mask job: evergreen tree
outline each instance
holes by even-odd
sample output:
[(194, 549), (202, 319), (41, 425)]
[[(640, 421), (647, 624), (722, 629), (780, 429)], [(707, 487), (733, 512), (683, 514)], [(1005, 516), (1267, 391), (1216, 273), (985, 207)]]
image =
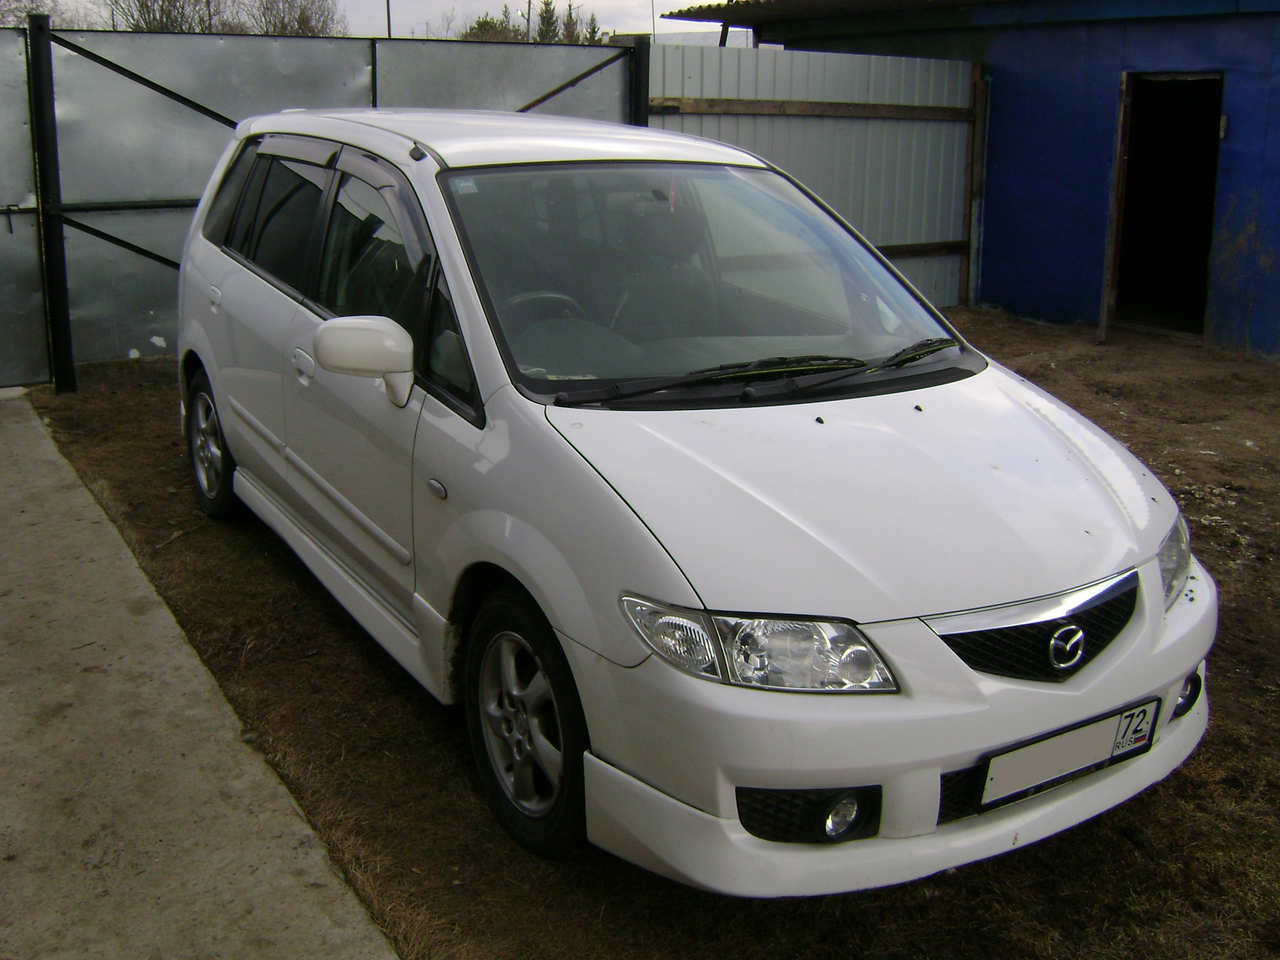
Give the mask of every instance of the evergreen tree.
[(573, 5), (571, 1), (567, 4), (567, 10), (561, 22), (561, 41), (570, 44), (579, 44), (581, 40), (579, 22), (573, 11)]
[(604, 37), (600, 28), (598, 20), (594, 12), (592, 12), (587, 22), (585, 32), (582, 37), (582, 42), (588, 45), (599, 45), (604, 43)]
[(504, 5), (501, 17), (497, 17), (486, 12), (470, 23), (459, 35), (459, 39), (481, 41), (525, 41), (525, 29), (512, 21), (512, 15), (508, 5)]
[(560, 38), (560, 24), (554, 0), (541, 0), (535, 34), (536, 41), (540, 43), (556, 43)]

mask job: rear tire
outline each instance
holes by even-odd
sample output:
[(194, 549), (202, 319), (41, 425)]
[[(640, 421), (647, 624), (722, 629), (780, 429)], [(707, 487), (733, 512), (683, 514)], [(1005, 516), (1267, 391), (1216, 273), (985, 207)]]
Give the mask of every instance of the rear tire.
[(499, 593), (484, 603), (470, 629), (465, 665), (467, 725), (481, 784), (495, 818), (523, 846), (542, 857), (565, 858), (581, 847), (585, 837), (583, 773), (583, 755), (587, 745), (586, 723), (568, 664), (548, 621), (531, 601), (517, 593)]
[(207, 374), (202, 369), (193, 376), (189, 389), (186, 423), (187, 444), (198, 504), (205, 514), (224, 521), (239, 514), (240, 504), (233, 491), (233, 481), (235, 462), (227, 445)]

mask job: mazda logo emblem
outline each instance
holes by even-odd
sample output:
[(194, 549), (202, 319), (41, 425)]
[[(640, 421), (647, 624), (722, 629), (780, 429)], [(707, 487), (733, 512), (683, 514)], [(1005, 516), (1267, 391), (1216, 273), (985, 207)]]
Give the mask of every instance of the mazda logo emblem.
[(1054, 669), (1061, 671), (1070, 669), (1079, 663), (1085, 653), (1085, 635), (1083, 629), (1072, 623), (1060, 628), (1052, 634), (1049, 643), (1049, 660)]

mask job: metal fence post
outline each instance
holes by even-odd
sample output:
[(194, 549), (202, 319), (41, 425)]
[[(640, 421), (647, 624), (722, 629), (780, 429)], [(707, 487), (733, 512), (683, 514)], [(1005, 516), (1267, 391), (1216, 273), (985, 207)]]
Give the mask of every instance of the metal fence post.
[(48, 15), (30, 14), (27, 21), (28, 65), (28, 82), (37, 196), (37, 220), (40, 243), (47, 332), (55, 392), (76, 392), (77, 384), (73, 358), (66, 263), (62, 216), (60, 180), (55, 112), (50, 19)]
[(630, 125), (649, 126), (650, 46), (650, 39), (646, 36), (639, 36), (634, 38), (629, 64), (630, 69), (629, 98), (629, 121)]

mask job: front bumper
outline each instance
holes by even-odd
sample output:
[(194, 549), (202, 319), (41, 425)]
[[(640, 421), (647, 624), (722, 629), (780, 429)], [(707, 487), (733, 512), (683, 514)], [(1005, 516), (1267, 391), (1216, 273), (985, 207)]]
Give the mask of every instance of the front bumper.
[(835, 845), (774, 843), (751, 836), (736, 819), (718, 818), (676, 800), (588, 754), (585, 758), (588, 836), (593, 843), (647, 869), (697, 887), (739, 896), (758, 897), (818, 895), (896, 884), (1022, 847), (1061, 831), (1117, 805), (1167, 775), (1192, 753), (1208, 725), (1208, 704), (1203, 694), (1192, 711), (1169, 726), (1153, 748), (1142, 756), (989, 813), (948, 824), (930, 834), (907, 838), (871, 838)]
[[(588, 836), (594, 843), (642, 866), (699, 887), (744, 896), (814, 895), (903, 882), (1039, 840), (1116, 805), (1169, 774), (1193, 751), (1208, 725), (1206, 694), (1185, 717), (1169, 719), (1183, 681), (1206, 656), (1217, 627), (1216, 589), (1204, 569), (1194, 563), (1190, 588), (1168, 611), (1141, 600), (1129, 626), (1095, 661), (1064, 685), (1032, 683), (976, 674), (963, 665), (920, 620), (868, 626), (867, 632), (890, 661), (904, 689), (896, 695), (827, 695), (748, 690), (688, 677), (654, 657), (634, 668), (619, 668), (568, 643), (590, 729), (592, 752), (585, 757)], [(1162, 709), (1150, 752), (1004, 807), (938, 826), (942, 774), (973, 767), (986, 754), (1146, 698), (1161, 697)], [(801, 790), (881, 785), (884, 799), (877, 836), (834, 844), (777, 843), (748, 834), (737, 817), (737, 787)], [(1158, 571), (1150, 563), (1141, 570), (1141, 598), (1161, 597)]]

